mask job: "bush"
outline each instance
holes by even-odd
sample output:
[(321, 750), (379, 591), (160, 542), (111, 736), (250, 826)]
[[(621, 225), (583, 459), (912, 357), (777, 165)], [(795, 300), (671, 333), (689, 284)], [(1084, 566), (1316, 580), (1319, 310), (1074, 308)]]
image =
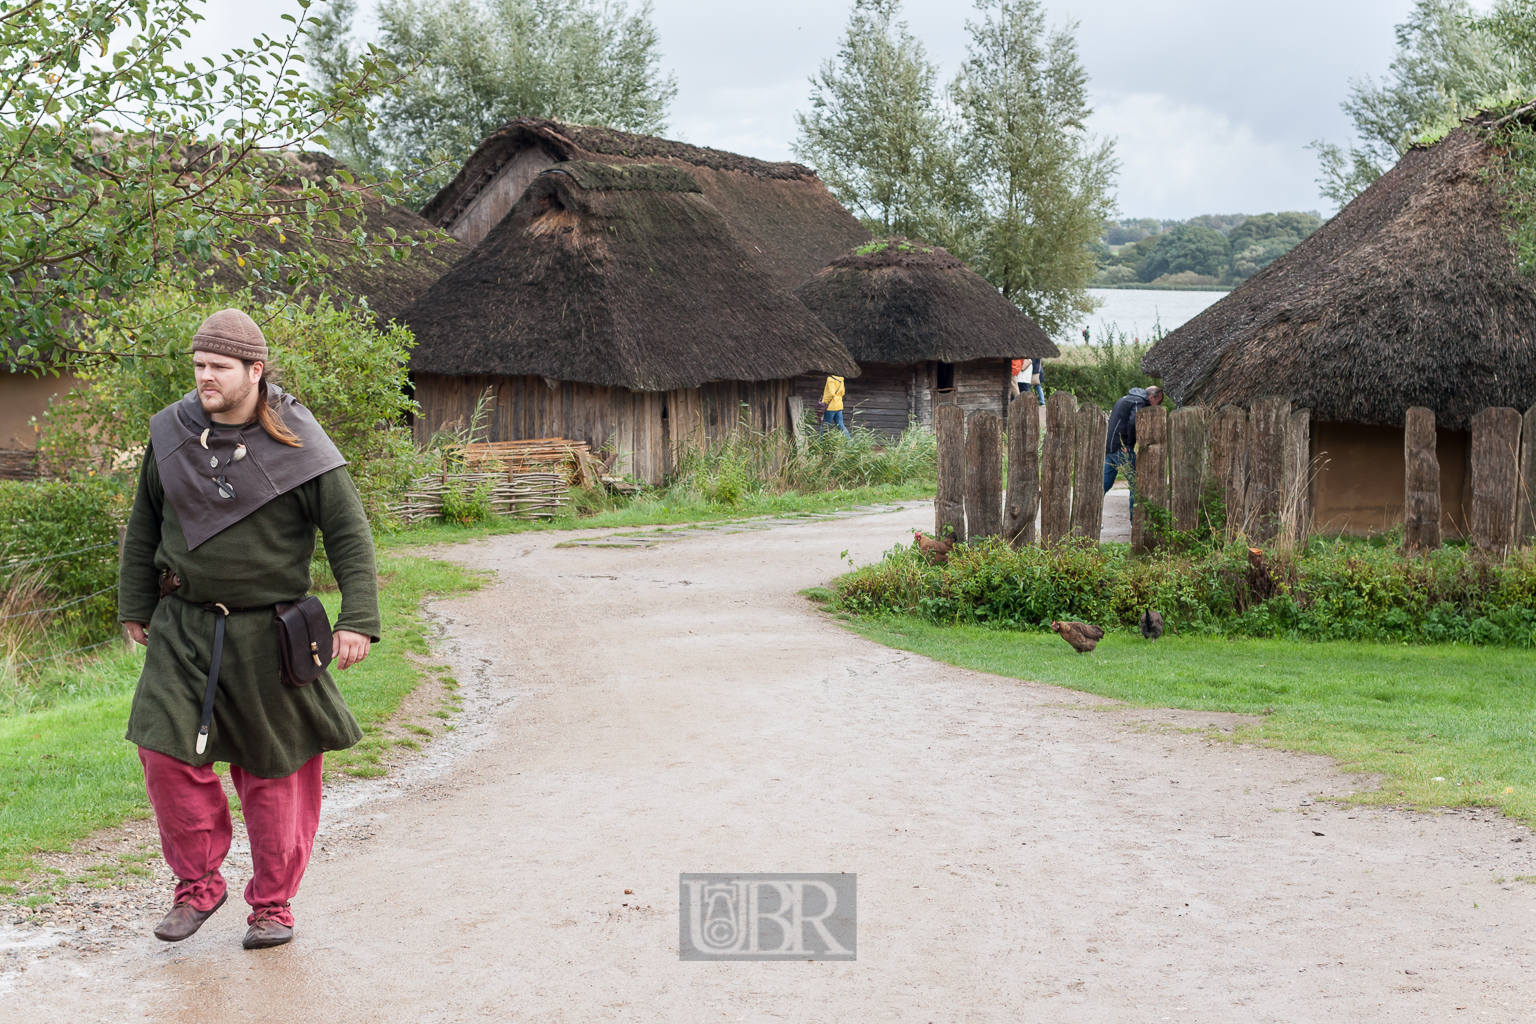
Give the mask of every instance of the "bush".
[(891, 550), (881, 562), (847, 574), (837, 581), (838, 601), (851, 611), (918, 614), (938, 623), (988, 624), (1011, 629), (1044, 630), (1052, 619), (1077, 619), (1107, 626), (1133, 627), (1145, 609), (1156, 608), (1174, 630), (1235, 636), (1317, 640), (1363, 640), (1536, 646), (1536, 555), (1525, 551), (1498, 565), (1463, 549), (1447, 548), (1426, 556), (1407, 558), (1395, 550), (1353, 541), (1315, 538), (1300, 555), (1252, 554), (1242, 544), (1188, 555), (1131, 556), (1124, 545), (1078, 543), (1054, 548), (1028, 547), (1017, 550), (997, 542), (955, 548), (944, 567), (933, 566), (907, 546)]
[(416, 406), (403, 392), (407, 384), (405, 365), (414, 342), (408, 330), (398, 326), (379, 329), (364, 309), (339, 310), (322, 301), (255, 303), (246, 295), (232, 296), (212, 304), (191, 304), (184, 294), (165, 288), (142, 297), (125, 321), (146, 325), (131, 336), (109, 333), (96, 339), (113, 357), (86, 357), (74, 370), (81, 383), (45, 414), (39, 446), (50, 468), (76, 475), (135, 471), (148, 438), (149, 418), (193, 389), (189, 342), (203, 318), (229, 304), (248, 310), (261, 325), (286, 388), (312, 411), (342, 452), (372, 518), (381, 519), (388, 501), (422, 470), (406, 419)]
[(0, 617), (0, 654), (8, 663), (43, 656), (50, 648), (67, 649), (109, 638), (116, 632), (117, 528), (126, 518), (132, 492), (127, 480), (90, 475), (78, 481), (0, 481)]
[[(1098, 333), (1099, 341), (1068, 350), (1065, 358), (1048, 362), (1043, 365), (1042, 382), (1049, 393), (1060, 390), (1071, 392), (1081, 402), (1090, 402), (1107, 410), (1133, 387), (1146, 387), (1157, 382), (1141, 371), (1141, 360), (1148, 350), (1163, 334), (1160, 324), (1154, 326), (1152, 337), (1145, 342), (1131, 343), (1123, 330), (1113, 325), (1101, 323)], [(1173, 405), (1165, 401), (1165, 406), (1171, 409)]]

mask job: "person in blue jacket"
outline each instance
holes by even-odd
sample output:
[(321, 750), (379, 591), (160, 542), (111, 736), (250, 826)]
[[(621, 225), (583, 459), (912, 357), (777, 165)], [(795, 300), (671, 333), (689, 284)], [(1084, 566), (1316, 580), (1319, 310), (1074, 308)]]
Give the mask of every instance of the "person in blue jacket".
[[(1145, 389), (1133, 388), (1114, 405), (1109, 418), (1104, 469), (1104, 492), (1110, 491), (1118, 473), (1124, 471), (1129, 483), (1135, 472), (1136, 416), (1138, 410), (1149, 405), (1162, 405), (1163, 393), (1159, 386), (1153, 385)], [(1134, 509), (1134, 487), (1129, 505)]]

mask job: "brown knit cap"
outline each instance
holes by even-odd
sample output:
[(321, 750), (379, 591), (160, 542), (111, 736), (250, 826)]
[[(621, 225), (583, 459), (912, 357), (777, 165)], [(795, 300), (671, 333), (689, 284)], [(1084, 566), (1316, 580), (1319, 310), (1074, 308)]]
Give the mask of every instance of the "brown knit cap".
[(268, 362), (269, 358), (268, 346), (259, 327), (246, 313), (234, 308), (227, 308), (214, 313), (204, 321), (193, 337), (192, 351), (204, 351), (229, 356), (240, 360)]

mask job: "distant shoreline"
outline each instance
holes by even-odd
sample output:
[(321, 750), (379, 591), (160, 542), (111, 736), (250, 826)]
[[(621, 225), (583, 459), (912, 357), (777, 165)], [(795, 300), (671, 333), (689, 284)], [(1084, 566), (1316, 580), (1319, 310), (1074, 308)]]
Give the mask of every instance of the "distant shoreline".
[(1237, 286), (1215, 285), (1163, 285), (1140, 282), (1123, 284), (1109, 284), (1103, 285), (1091, 284), (1087, 287), (1091, 290), (1151, 290), (1174, 291), (1199, 291), (1230, 292)]

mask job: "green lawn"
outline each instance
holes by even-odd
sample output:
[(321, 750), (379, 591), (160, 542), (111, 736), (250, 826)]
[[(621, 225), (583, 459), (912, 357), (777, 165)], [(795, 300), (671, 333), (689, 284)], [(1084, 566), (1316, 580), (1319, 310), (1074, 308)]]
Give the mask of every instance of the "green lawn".
[(1344, 770), (1383, 774), (1381, 790), (1359, 794), (1360, 802), (1381, 804), (1498, 806), (1511, 816), (1536, 826), (1536, 658), (1526, 651), (1485, 647), (1388, 645), (1344, 642), (1313, 643), (1168, 636), (1154, 643), (1128, 632), (1111, 632), (1090, 655), (1078, 655), (1057, 635), (936, 625), (911, 617), (854, 618), (846, 625), (870, 640), (952, 664), (1008, 677), (1055, 684), (1141, 706), (1245, 713), (1260, 716), (1260, 723), (1236, 733), (1237, 740), (1333, 756)]
[(725, 506), (698, 501), (681, 502), (662, 494), (637, 498), (616, 509), (583, 516), (567, 516), (548, 521), (502, 519), (486, 524), (463, 526), (430, 523), (379, 536), (380, 548), (413, 547), (431, 543), (458, 542), (499, 534), (546, 530), (610, 529), (720, 521), (803, 512), (830, 512), (868, 504), (933, 498), (936, 485), (931, 481), (862, 487), (812, 493), (751, 494), (735, 505)]
[[(65, 850), (95, 831), (149, 811), (135, 748), (123, 739), (129, 704), (143, 657), (117, 651), (75, 668), (55, 670), (48, 678), (41, 709), (0, 718), (0, 879), (16, 879), (29, 869), (34, 852)], [(380, 558), (384, 639), (361, 665), (335, 675), (341, 690), (368, 737), (353, 750), (327, 755), (327, 768), (357, 775), (378, 774), (379, 726), (427, 675), (408, 655), (429, 652), (420, 605), (425, 596), (474, 589), (478, 581), (469, 571), (451, 563), (406, 555)], [(334, 619), (340, 594), (322, 594)]]

